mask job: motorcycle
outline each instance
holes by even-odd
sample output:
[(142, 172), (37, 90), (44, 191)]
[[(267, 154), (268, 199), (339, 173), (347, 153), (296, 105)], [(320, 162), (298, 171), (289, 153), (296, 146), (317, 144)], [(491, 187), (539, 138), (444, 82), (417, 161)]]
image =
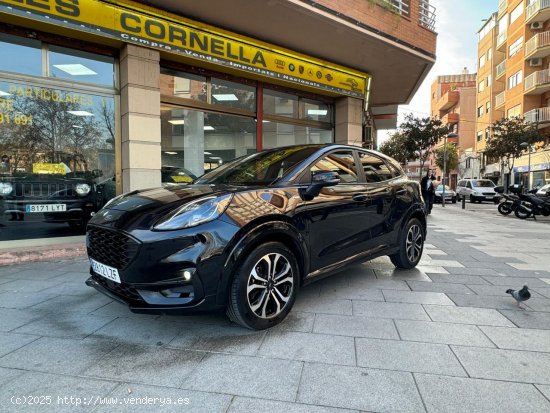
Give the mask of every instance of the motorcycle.
[[(499, 187), (495, 187), (495, 192), (499, 193), (499, 199), (495, 202), (499, 203), (497, 209), (500, 214), (504, 215), (508, 215), (516, 211), (522, 202), (520, 198), (515, 193), (507, 194), (503, 193), (504, 188), (501, 186), (497, 186)], [(512, 187), (509, 188), (512, 190)]]
[(536, 221), (536, 215), (550, 216), (550, 196), (540, 197), (530, 194), (518, 194), (522, 202), (519, 206), (514, 212), (516, 217), (522, 219), (526, 219), (532, 216)]

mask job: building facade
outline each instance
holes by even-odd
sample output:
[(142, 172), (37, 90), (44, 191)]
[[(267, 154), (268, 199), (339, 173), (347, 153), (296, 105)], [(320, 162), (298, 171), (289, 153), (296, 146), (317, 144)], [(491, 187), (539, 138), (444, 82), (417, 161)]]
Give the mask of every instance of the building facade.
[[(484, 114), (478, 112), (476, 134), (476, 150), (482, 160), (481, 175), (505, 185), (514, 182), (522, 182), (527, 186), (528, 176), (530, 176), (531, 187), (540, 186), (545, 183), (550, 183), (550, 148), (549, 143), (550, 121), (550, 3), (544, 0), (499, 0), (498, 11), (491, 15), (479, 32), (478, 54), (480, 67), (478, 74), (478, 83), (492, 75), (491, 87), (482, 92), (478, 91), (477, 103), (478, 109), (485, 107)], [(483, 155), (491, 124), (501, 118), (519, 116), (534, 123), (542, 139), (530, 149), (531, 157), (526, 149), (525, 155), (515, 160), (511, 175), (508, 172), (509, 168), (498, 163), (493, 163)], [(481, 65), (485, 59), (487, 68), (483, 69)]]
[[(457, 180), (465, 176), (466, 158), (474, 151), (475, 143), (476, 117), (476, 74), (469, 74), (465, 68), (462, 74), (438, 76), (431, 86), (431, 116), (439, 119), (446, 125), (451, 125), (452, 133), (458, 136), (448, 138), (447, 142), (456, 146), (460, 157), (460, 162), (456, 169), (447, 171), (448, 183), (452, 189), (456, 187)], [(430, 161), (438, 180), (442, 180), (443, 172), (435, 164), (433, 156)], [(445, 145), (442, 139), (435, 148)]]
[(409, 101), (435, 62), (434, 11), (428, 0), (355, 0), (333, 1), (277, 0), (251, 2), (243, 0), (210, 0), (206, 2), (150, 1), (145, 4), (127, 0), (43, 0), (39, 1), (1, 0), (0, 5), (0, 175), (0, 241), (68, 235), (81, 229), (88, 218), (115, 194), (170, 183), (184, 183), (235, 158), (268, 148), (307, 143), (343, 143), (373, 147), (376, 130), (395, 127), (398, 105)]

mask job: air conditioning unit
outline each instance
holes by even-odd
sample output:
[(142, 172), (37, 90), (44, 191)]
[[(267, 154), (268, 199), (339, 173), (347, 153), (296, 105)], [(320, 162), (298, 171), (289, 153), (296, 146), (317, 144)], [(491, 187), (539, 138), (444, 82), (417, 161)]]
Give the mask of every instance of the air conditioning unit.
[(533, 22), (530, 24), (530, 28), (533, 30), (536, 30), (543, 29), (544, 25), (543, 22)]
[(542, 66), (542, 58), (531, 58), (533, 59), (529, 59), (529, 66), (532, 67)]

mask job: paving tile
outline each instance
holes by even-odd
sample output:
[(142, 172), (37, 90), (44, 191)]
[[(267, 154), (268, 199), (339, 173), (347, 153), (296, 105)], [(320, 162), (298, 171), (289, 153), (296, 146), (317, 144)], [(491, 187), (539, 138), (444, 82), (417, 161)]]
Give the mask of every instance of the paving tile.
[(367, 279), (356, 279), (350, 280), (350, 287), (358, 289), (376, 289), (380, 290), (384, 289), (389, 290), (395, 290), (410, 291), (410, 289), (406, 282), (402, 280), (396, 280), (388, 278), (371, 278)]
[(430, 373), (466, 377), (466, 373), (448, 346), (441, 344), (410, 342), (394, 340), (388, 340), (356, 338), (357, 365), (363, 367), (404, 371)]
[(23, 310), (0, 308), (0, 331), (5, 332), (15, 329), (40, 318), (44, 316), (42, 313), (42, 315), (34, 312), (30, 310)]
[(136, 318), (119, 318), (110, 323), (93, 333), (93, 337), (101, 338), (113, 341), (123, 342), (129, 344), (134, 344), (165, 345), (174, 339), (177, 335), (180, 328), (177, 323), (169, 322), (164, 322), (149, 318)]
[(334, 407), (356, 409), (364, 411), (405, 412), (424, 412), (424, 408), (411, 373), (403, 372), (377, 370), (355, 367), (341, 367), (337, 369), (321, 364), (306, 363), (302, 376), (297, 401), (305, 403)]
[(444, 293), (428, 292), (397, 291), (393, 290), (383, 290), (386, 301), (391, 302), (411, 303), (424, 304), (429, 304), (446, 305), (455, 306), (454, 302), (452, 302)]
[(355, 365), (355, 350), (353, 338), (334, 335), (278, 331), (273, 332), (269, 331), (258, 352), (259, 355), (268, 357), (306, 361), (312, 361), (330, 364), (347, 365)]
[(96, 290), (89, 287), (83, 282), (62, 282), (58, 285), (52, 286), (43, 290), (44, 293), (54, 293), (60, 295), (70, 295), (84, 297), (88, 297), (93, 295), (97, 293)]
[[(469, 285), (468, 287), (472, 290), (478, 295), (487, 296), (506, 296), (511, 298), (509, 294), (505, 293), (508, 288), (517, 289), (517, 285), (511, 284), (501, 285), (496, 286), (488, 285)], [(532, 297), (541, 297), (537, 292), (531, 291)]]
[(424, 272), (425, 273), (432, 273), (445, 274), (449, 274), (449, 270), (448, 272), (446, 268), (440, 266), (426, 265), (417, 265), (417, 269)]
[(489, 285), (489, 283), (480, 276), (478, 275), (449, 274), (432, 274), (428, 274), (430, 279), (434, 282), (441, 283), (450, 283), (480, 285)]
[(207, 354), (196, 369), (183, 384), (181, 388), (219, 393), (286, 401), (294, 401), (297, 393), (303, 363), (298, 361), (218, 354)]
[(481, 326), (480, 328), (499, 348), (506, 349), (546, 352), (550, 352), (550, 330), (542, 330), (519, 328), (512, 328), (488, 326)]
[(241, 397), (236, 397), (232, 402), (230, 407), (227, 413), (247, 413), (251, 412), (266, 413), (280, 412), (291, 413), (352, 413), (352, 410), (331, 408), (307, 404), (283, 402), (274, 401), (262, 399), (257, 399)]
[(11, 333), (3, 333), (0, 337), (0, 357), (1, 357), (26, 345), (39, 338), (38, 336), (27, 335)]
[(406, 270), (395, 268), (391, 269), (385, 269), (387, 270), (378, 269), (374, 270), (377, 278), (380, 279), (387, 279), (403, 281), (424, 281), (431, 282), (430, 278), (426, 274), (425, 272), (420, 270), (417, 268)]
[[(17, 377), (21, 375), (26, 373), (26, 371), (18, 369), (12, 369), (0, 367), (0, 395), (2, 391), (2, 385), (9, 382), (14, 380)], [(4, 404), (7, 399), (0, 396), (0, 400), (4, 400)]]
[(542, 329), (550, 329), (550, 316), (546, 313), (539, 313), (531, 311), (511, 310), (500, 310), (498, 311), (510, 320), (516, 325), (521, 328)]
[(347, 300), (356, 299), (374, 301), (384, 301), (384, 297), (380, 289), (362, 288), (358, 288), (350, 286), (321, 286), (321, 298), (344, 299), (349, 299)]
[(550, 287), (535, 287), (529, 290), (534, 291), (543, 296), (546, 298), (550, 298)]
[(0, 366), (55, 373), (70, 374), (75, 374), (90, 366), (116, 347), (116, 344), (103, 340), (78, 340), (43, 337), (19, 349), (8, 354), (0, 359)]
[(521, 412), (542, 412), (550, 410), (550, 403), (530, 384), (513, 383), (467, 378), (462, 378), (415, 373), (414, 375), (428, 412), (441, 413), (469, 413), (473, 412), (482, 413)]
[(409, 285), (412, 291), (423, 292), (455, 293), (466, 294), (473, 294), (472, 290), (466, 286), (461, 284), (455, 283), (450, 283), (432, 282), (430, 279), (430, 282), (410, 281), (407, 282)]
[(95, 331), (106, 325), (115, 319), (114, 317), (104, 317), (70, 312), (57, 314), (51, 313), (45, 313), (45, 317), (27, 324), (15, 330), (13, 332), (39, 335), (44, 336), (72, 338), (84, 338), (91, 334)]
[(5, 292), (0, 295), (0, 308), (6, 308), (21, 309), (29, 307), (41, 303), (50, 299), (54, 297), (54, 294), (47, 294), (39, 292)]
[(265, 331), (255, 331), (238, 326), (228, 326), (212, 325), (193, 323), (178, 323), (179, 334), (173, 340), (168, 343), (169, 347), (184, 349), (192, 349), (204, 351), (223, 352), (243, 354), (255, 354), (263, 340), (266, 333)]
[[(45, 280), (53, 278), (66, 273), (66, 270), (61, 268), (57, 269), (48, 269), (47, 266), (51, 263), (43, 262), (41, 264), (42, 268), (38, 267), (32, 267), (34, 268), (19, 266), (14, 266), (14, 272), (9, 272), (6, 276), (9, 278), (27, 280)], [(56, 264), (58, 267), (60, 265)]]
[(393, 321), (389, 319), (365, 317), (361, 316), (348, 316), (328, 315), (318, 314), (315, 319), (313, 331), (317, 333), (333, 334), (345, 336), (395, 339), (399, 338)]
[(296, 331), (301, 332), (311, 332), (313, 329), (315, 314), (313, 313), (307, 313), (296, 311), (293, 309), (281, 323), (275, 326), (270, 329), (272, 330)]
[(352, 315), (352, 305), (351, 300), (343, 299), (334, 299), (327, 296), (322, 297), (309, 295), (307, 297), (300, 293), (297, 298), (293, 307), (293, 311), (307, 312), (312, 313), (339, 314), (343, 314)]
[(526, 302), (523, 303), (526, 305), (530, 308), (535, 311), (542, 312), (550, 312), (550, 299), (533, 297), (534, 292), (532, 292), (532, 298)]
[(536, 287), (538, 286), (543, 287), (547, 285), (546, 283), (538, 278), (533, 278), (506, 276), (484, 276), (483, 278), (489, 282), (494, 285), (509, 286), (516, 286), (516, 289), (520, 289), (523, 285), (527, 285), (530, 287)]
[(385, 302), (379, 302), (359, 301), (353, 300), (353, 314), (361, 316), (361, 315), (373, 318), (386, 318), (397, 319), (420, 320), (430, 321), (429, 317), (422, 306), (419, 304), (401, 303)]
[(0, 291), (3, 291), (11, 293), (19, 292), (20, 293), (33, 293), (45, 290), (52, 287), (52, 283), (45, 280), (31, 280), (15, 279), (10, 282), (0, 285)]
[(446, 268), (450, 274), (462, 275), (477, 276), (496, 276), (497, 272), (493, 269), (483, 268), (473, 266), (469, 266), (464, 268), (456, 267), (450, 267)]
[(449, 293), (448, 296), (457, 306), (464, 307), (489, 308), (494, 309), (501, 309), (515, 311), (520, 310), (517, 306), (515, 300), (511, 299), (510, 295), (496, 296), (466, 295)]
[[(8, 401), (0, 404), (0, 413), (23, 412), (39, 413), (44, 412), (72, 412), (79, 411), (91, 412), (94, 408), (94, 401), (107, 396), (119, 383), (108, 381), (73, 377), (61, 375), (30, 372), (17, 377), (0, 387), (0, 400)], [(51, 404), (17, 406), (16, 410), (9, 400), (13, 395), (20, 396), (51, 396)], [(81, 404), (77, 406), (77, 397)], [(69, 403), (72, 395), (73, 403)], [(84, 403), (91, 403), (85, 406)]]
[(82, 313), (88, 313), (104, 306), (112, 302), (112, 300), (103, 294), (95, 293), (95, 294), (88, 296), (84, 299), (78, 296), (56, 296), (29, 308), (29, 309), (38, 313), (59, 313), (63, 312)]
[(550, 354), (545, 353), (511, 350), (476, 348), (470, 347), (452, 346), (453, 350), (471, 377), (498, 380), (533, 383), (544, 384), (550, 384)]
[[(110, 300), (110, 301), (100, 307), (95, 308), (88, 313), (99, 316), (116, 317), (130, 318), (153, 319), (159, 319), (159, 315), (143, 314), (138, 314), (131, 312), (128, 306), (119, 302)], [(177, 319), (173, 317), (171, 319), (167, 317), (165, 321), (180, 321), (182, 318)], [(104, 296), (101, 293), (100, 296)]]
[(400, 320), (395, 320), (396, 327), (402, 340), (447, 344), (467, 345), (485, 347), (494, 347), (494, 344), (480, 331), (477, 326), (461, 324), (455, 324), (435, 322)]
[(171, 387), (179, 387), (197, 365), (203, 357), (205, 353), (193, 351), (186, 351), (161, 347), (128, 345), (121, 345), (90, 367), (87, 368), (80, 373), (91, 377), (124, 380), (129, 382)]
[(431, 319), (435, 321), (451, 323), (469, 324), (482, 325), (499, 326), (516, 327), (513, 323), (497, 311), (493, 309), (462, 307), (439, 306), (425, 305), (424, 307)]
[[(133, 397), (139, 400), (147, 400), (144, 398), (150, 398), (157, 399), (157, 403), (142, 404), (104, 405), (97, 408), (93, 413), (116, 413), (120, 412), (137, 413), (149, 413), (153, 412), (170, 413), (181, 413), (187, 411), (195, 413), (222, 413), (226, 412), (231, 401), (232, 396), (219, 394), (199, 392), (195, 391), (128, 383), (123, 383), (116, 388), (108, 397), (120, 400), (128, 399)], [(131, 395), (127, 390), (131, 389)], [(171, 404), (167, 403), (170, 398)]]
[(550, 401), (550, 385), (541, 385), (539, 384), (535, 386), (544, 394), (546, 398)]

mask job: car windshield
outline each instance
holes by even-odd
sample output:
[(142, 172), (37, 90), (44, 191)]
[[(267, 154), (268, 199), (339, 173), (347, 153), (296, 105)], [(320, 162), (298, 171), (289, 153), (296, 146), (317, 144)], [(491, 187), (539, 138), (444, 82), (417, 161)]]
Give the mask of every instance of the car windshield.
[[(441, 191), (439, 192), (443, 191), (443, 185), (438, 185), (436, 191)], [(450, 191), (450, 187), (446, 185), (445, 188), (446, 191)]]
[(491, 187), (491, 188), (495, 186), (493, 182), (488, 180), (474, 180), (476, 181), (472, 181), (472, 185), (476, 187)]
[(212, 171), (207, 173), (194, 182), (196, 184), (222, 184), (245, 185), (268, 185), (272, 183), (285, 175), (293, 168), (318, 150), (321, 146), (294, 146), (261, 152), (251, 155), (239, 158)]

